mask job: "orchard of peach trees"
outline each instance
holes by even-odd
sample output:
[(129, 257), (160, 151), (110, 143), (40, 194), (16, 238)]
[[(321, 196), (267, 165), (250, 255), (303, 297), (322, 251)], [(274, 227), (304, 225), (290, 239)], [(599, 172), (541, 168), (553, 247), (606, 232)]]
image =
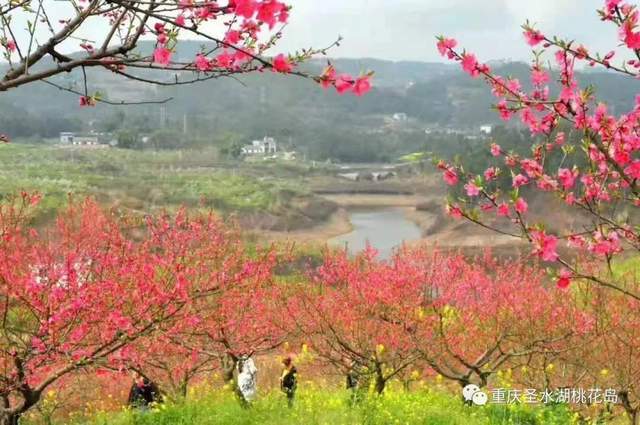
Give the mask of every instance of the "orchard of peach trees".
[[(453, 219), (465, 220), (522, 241), (526, 254), (497, 259), (489, 252), (473, 257), (425, 246), (399, 248), (390, 260), (379, 260), (373, 247), (354, 256), (327, 249), (319, 265), (282, 273), (295, 255), (285, 246), (248, 244), (236, 227), (203, 210), (140, 216), (118, 215), (91, 199), (72, 199), (51, 225), (37, 226), (31, 221), (42, 195), (24, 192), (3, 197), (0, 208), (0, 425), (14, 425), (40, 409), (54, 391), (64, 412), (121, 391), (133, 369), (156, 381), (170, 399), (188, 397), (189, 389), (215, 375), (235, 393), (234, 370), (241, 357), (272, 358), (289, 355), (308, 357), (306, 368), (342, 384), (342, 377), (355, 373), (367, 397), (384, 397), (389, 386), (401, 382), (410, 391), (412, 382), (438, 383), (457, 397), (470, 383), (484, 390), (504, 387), (561, 393), (565, 389), (585, 389), (567, 402), (583, 422), (625, 417), (632, 425), (640, 422), (640, 293), (637, 258), (640, 247), (640, 100), (632, 110), (614, 115), (598, 99), (596, 87), (582, 87), (574, 75), (576, 66), (602, 67), (630, 78), (640, 77), (640, 12), (634, 4), (619, 0), (607, 0), (599, 12), (604, 25), (616, 25), (625, 53), (593, 52), (579, 43), (542, 33), (530, 24), (523, 25), (524, 40), (534, 50), (530, 83), (499, 75), (451, 37), (437, 37), (437, 50), (474, 78), (483, 78), (496, 98), (495, 110), (505, 120), (518, 120), (535, 135), (535, 144), (510, 152), (494, 144), (486, 147), (495, 162), (478, 175), (465, 168), (465, 158), (435, 161), (451, 191), (445, 206)], [(373, 73), (341, 74), (329, 63), (321, 75), (310, 75), (298, 65), (326, 52), (326, 48), (271, 54), (289, 17), (289, 6), (275, 0), (156, 0), (144, 1), (102, 0), (72, 1), (68, 19), (52, 21), (47, 1), (13, 0), (0, 5), (0, 49), (9, 65), (0, 81), (0, 92), (42, 80), (76, 69), (105, 68), (123, 78), (159, 83), (158, 75), (175, 73), (174, 86), (253, 72), (275, 72), (311, 80), (341, 94), (365, 95), (371, 88)], [(556, 232), (544, 217), (530, 216), (528, 199), (558, 199), (582, 218), (581, 226)], [(82, 42), (80, 55), (66, 56), (58, 47), (98, 20), (108, 24), (102, 41)], [(183, 63), (172, 60), (183, 36), (200, 36), (216, 46)], [(89, 91), (85, 88), (59, 88), (76, 93), (81, 108), (111, 101)], [(147, 56), (133, 53), (140, 38), (152, 35), (156, 48)], [(11, 19), (30, 18), (29, 40), (17, 36)], [(614, 389), (616, 398), (603, 399), (594, 389)]]

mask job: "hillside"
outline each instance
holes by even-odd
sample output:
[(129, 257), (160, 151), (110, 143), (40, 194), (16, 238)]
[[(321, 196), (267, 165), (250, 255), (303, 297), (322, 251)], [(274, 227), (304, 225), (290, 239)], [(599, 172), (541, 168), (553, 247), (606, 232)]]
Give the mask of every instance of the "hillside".
[[(376, 72), (374, 90), (362, 99), (323, 91), (310, 81), (266, 73), (244, 76), (236, 80), (224, 79), (177, 87), (160, 87), (123, 79), (105, 70), (93, 69), (89, 74), (92, 92), (99, 91), (109, 99), (129, 101), (171, 99), (165, 106), (153, 105), (118, 107), (104, 105), (80, 110), (76, 96), (40, 83), (4, 93), (0, 97), (0, 131), (14, 138), (56, 137), (60, 131), (127, 131), (147, 134), (162, 130), (169, 133), (164, 139), (181, 139), (176, 145), (198, 143), (204, 145), (228, 143), (246, 143), (247, 139), (272, 135), (313, 159), (331, 158), (346, 161), (385, 161), (425, 147), (425, 127), (449, 127), (461, 129), (476, 129), (483, 124), (498, 124), (500, 120), (490, 107), (494, 99), (482, 81), (469, 79), (456, 66), (437, 63), (397, 62), (363, 58), (359, 59), (336, 59), (332, 61), (338, 69), (354, 74), (371, 69)], [(631, 107), (638, 82), (601, 72), (588, 72), (577, 76), (582, 83), (596, 86), (602, 99), (610, 103), (614, 111), (622, 111)], [(526, 65), (522, 63), (496, 64), (497, 73), (518, 78), (526, 85), (529, 79)], [(78, 72), (54, 78), (59, 85), (77, 87), (82, 83)], [(176, 57), (191, 57), (199, 48), (199, 42), (184, 42)], [(319, 73), (325, 62), (316, 59), (304, 66), (309, 70)], [(409, 120), (405, 123), (394, 123), (390, 116), (399, 112), (407, 113)], [(151, 48), (145, 43), (141, 49)]]

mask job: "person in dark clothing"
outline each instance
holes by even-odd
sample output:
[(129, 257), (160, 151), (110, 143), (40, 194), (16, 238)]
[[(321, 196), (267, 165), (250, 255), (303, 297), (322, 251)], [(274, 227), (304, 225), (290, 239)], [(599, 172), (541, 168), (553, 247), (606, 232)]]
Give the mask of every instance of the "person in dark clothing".
[(288, 406), (292, 408), (296, 389), (297, 387), (297, 370), (293, 364), (291, 357), (286, 357), (283, 361), (284, 368), (281, 376), (280, 381), (281, 390), (286, 394), (288, 402)]
[(151, 403), (160, 403), (162, 400), (159, 389), (155, 383), (144, 377), (138, 372), (134, 370), (133, 375), (134, 381), (130, 390), (128, 400), (128, 405), (135, 408), (144, 409), (148, 408)]
[(346, 389), (349, 390), (353, 390), (357, 389), (359, 381), (359, 377), (356, 371), (352, 368), (348, 372), (346, 376)]
[(360, 379), (361, 377), (358, 368), (357, 362), (353, 361), (350, 367), (347, 372), (346, 377), (346, 389), (350, 391), (350, 401), (352, 405), (356, 404), (359, 400)]

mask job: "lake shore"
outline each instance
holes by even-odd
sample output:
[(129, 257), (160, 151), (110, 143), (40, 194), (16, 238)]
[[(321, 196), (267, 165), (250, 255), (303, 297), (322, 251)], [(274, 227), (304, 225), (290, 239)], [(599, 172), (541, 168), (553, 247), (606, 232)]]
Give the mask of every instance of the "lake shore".
[(309, 228), (285, 232), (279, 231), (251, 231), (250, 233), (255, 236), (264, 239), (275, 242), (293, 242), (306, 244), (325, 245), (329, 239), (344, 234), (351, 232), (353, 228), (349, 218), (349, 213), (346, 208), (340, 207), (325, 221)]
[(519, 251), (523, 244), (511, 237), (500, 235), (467, 222), (454, 220), (447, 216), (444, 209), (444, 202), (440, 196), (349, 193), (321, 195), (325, 199), (338, 205), (338, 210), (326, 221), (310, 228), (287, 232), (260, 232), (260, 236), (275, 242), (286, 241), (290, 242), (325, 246), (332, 239), (349, 234), (354, 228), (350, 218), (353, 211), (388, 209), (396, 209), (401, 211), (406, 219), (420, 228), (421, 238), (405, 241), (408, 246), (426, 245), (438, 247), (445, 250), (459, 250), (473, 255), (486, 248), (490, 248), (500, 256)]
[(309, 228), (286, 232), (274, 231), (268, 231), (252, 232), (255, 236), (276, 242), (286, 241), (290, 242), (319, 245), (326, 245), (330, 240), (351, 233), (354, 228), (350, 218), (352, 210), (373, 210), (393, 208), (401, 211), (407, 220), (417, 225), (423, 234), (429, 225), (429, 220), (422, 218), (416, 214), (416, 205), (424, 201), (425, 197), (412, 195), (372, 194), (333, 194), (331, 195), (322, 195), (323, 198), (338, 205), (338, 209), (327, 220)]

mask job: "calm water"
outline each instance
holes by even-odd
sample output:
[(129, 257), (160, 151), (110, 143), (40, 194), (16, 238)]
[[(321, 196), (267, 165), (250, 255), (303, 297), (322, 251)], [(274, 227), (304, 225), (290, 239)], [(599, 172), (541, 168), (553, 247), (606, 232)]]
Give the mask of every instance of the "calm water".
[(394, 248), (406, 241), (413, 241), (421, 238), (421, 230), (416, 224), (405, 218), (403, 210), (398, 208), (364, 209), (351, 210), (349, 214), (353, 228), (352, 232), (331, 239), (328, 243), (332, 246), (346, 247), (351, 254), (363, 250), (366, 246), (367, 242), (379, 251), (379, 257), (385, 259), (390, 257)]

